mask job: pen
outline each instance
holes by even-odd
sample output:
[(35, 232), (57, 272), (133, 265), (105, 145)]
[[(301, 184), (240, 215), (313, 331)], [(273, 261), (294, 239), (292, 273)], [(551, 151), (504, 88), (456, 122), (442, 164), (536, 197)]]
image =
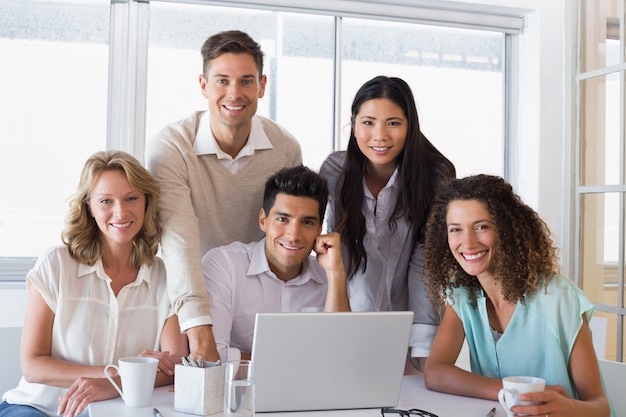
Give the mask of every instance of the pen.
[[(494, 417), (496, 412), (496, 408), (495, 407), (491, 409), (488, 413), (486, 417)], [(154, 416), (157, 417), (162, 417), (160, 416)]]
[(163, 417), (159, 410), (157, 408), (153, 408), (153, 416), (156, 417)]

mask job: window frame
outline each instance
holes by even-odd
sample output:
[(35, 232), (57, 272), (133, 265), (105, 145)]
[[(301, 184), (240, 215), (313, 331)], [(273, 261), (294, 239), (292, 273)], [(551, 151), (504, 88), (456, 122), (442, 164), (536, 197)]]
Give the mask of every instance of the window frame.
[[(624, 251), (626, 235), (626, 210), (625, 201), (626, 197), (625, 124), (624, 116), (626, 109), (626, 88), (624, 79), (626, 75), (625, 45), (626, 35), (625, 21), (626, 0), (619, 0), (618, 11), (621, 17), (617, 23), (615, 19), (607, 19), (607, 39), (620, 39), (620, 63), (582, 71), (583, 66), (588, 64), (582, 61), (586, 56), (585, 46), (587, 34), (585, 30), (585, 0), (578, 0), (575, 5), (578, 15), (576, 31), (578, 60), (575, 67), (576, 115), (576, 121), (573, 147), (575, 151), (574, 176), (574, 221), (573, 274), (572, 278), (578, 286), (584, 280), (582, 266), (586, 249), (583, 245), (583, 200), (586, 196), (616, 193), (619, 197), (618, 218), (618, 257), (617, 264), (604, 264), (601, 278), (603, 288), (617, 287), (616, 306), (595, 302), (596, 311), (616, 315), (616, 328), (607, 330), (616, 334), (616, 360), (620, 362), (624, 361), (624, 329), (626, 310), (624, 303), (624, 277), (626, 258)], [(588, 117), (584, 109), (585, 101), (584, 85), (586, 80), (592, 80), (615, 73), (620, 74), (620, 96), (619, 101), (621, 118), (618, 137), (620, 141), (619, 150), (619, 171), (620, 179), (619, 184), (583, 185), (583, 175), (584, 155), (582, 148), (584, 118)]]

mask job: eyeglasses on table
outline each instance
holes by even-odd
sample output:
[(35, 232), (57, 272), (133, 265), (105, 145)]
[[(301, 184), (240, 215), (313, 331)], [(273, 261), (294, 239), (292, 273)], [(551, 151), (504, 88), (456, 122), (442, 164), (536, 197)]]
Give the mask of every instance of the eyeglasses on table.
[(398, 415), (402, 417), (410, 417), (414, 416), (427, 417), (439, 417), (434, 414), (424, 410), (416, 409), (405, 410), (392, 408), (381, 408), (381, 415), (384, 417), (394, 417)]

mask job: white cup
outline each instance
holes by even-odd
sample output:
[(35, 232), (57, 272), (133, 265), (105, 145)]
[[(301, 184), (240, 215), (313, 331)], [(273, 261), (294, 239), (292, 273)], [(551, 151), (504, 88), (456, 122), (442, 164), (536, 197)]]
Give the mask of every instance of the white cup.
[(254, 362), (246, 360), (239, 361), (230, 361), (226, 363), (225, 381), (224, 390), (224, 408), (223, 412), (224, 416), (248, 417), (252, 417), (255, 411), (254, 404)]
[[(104, 369), (104, 373), (123, 399), (126, 406), (131, 407), (145, 407), (149, 405), (152, 398), (158, 365), (158, 359), (149, 357), (125, 357), (118, 360), (119, 367), (113, 364), (107, 365)], [(121, 379), (123, 390), (117, 385), (108, 372), (110, 368), (116, 369)]]
[(519, 396), (526, 393), (544, 391), (545, 387), (545, 380), (537, 377), (521, 376), (512, 376), (503, 378), (503, 387), (499, 392), (498, 397), (499, 401), (506, 411), (508, 416), (512, 416), (516, 415), (509, 409), (513, 406), (518, 405), (534, 405), (539, 403), (534, 402), (520, 401)]

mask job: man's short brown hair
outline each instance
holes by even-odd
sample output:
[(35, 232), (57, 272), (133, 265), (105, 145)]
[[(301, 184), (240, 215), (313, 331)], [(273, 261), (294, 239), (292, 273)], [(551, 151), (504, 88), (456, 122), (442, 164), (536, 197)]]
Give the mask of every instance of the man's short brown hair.
[(225, 31), (210, 36), (202, 45), (201, 52), (203, 59), (203, 74), (207, 76), (210, 61), (217, 58), (225, 53), (236, 53), (234, 54), (246, 53), (251, 54), (255, 61), (260, 79), (263, 74), (263, 53), (259, 44), (252, 39), (247, 33), (237, 30)]

